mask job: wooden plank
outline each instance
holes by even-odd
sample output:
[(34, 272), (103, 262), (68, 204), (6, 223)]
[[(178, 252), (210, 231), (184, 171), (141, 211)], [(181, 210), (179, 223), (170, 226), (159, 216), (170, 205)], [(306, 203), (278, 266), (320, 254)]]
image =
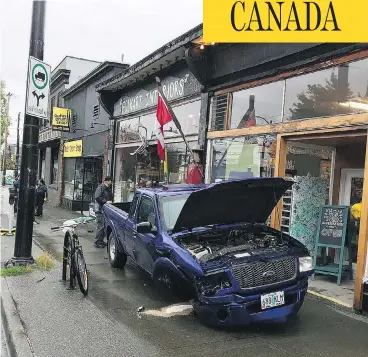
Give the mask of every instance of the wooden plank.
[(226, 129), (230, 128), (231, 122), (231, 118), (232, 104), (232, 100), (233, 98), (232, 93), (228, 93), (227, 96), (227, 105), (226, 109), (225, 124), (225, 129), (228, 130)]
[[(275, 166), (274, 177), (284, 177), (285, 175), (286, 164), (287, 148), (287, 143), (285, 139), (282, 135), (277, 135), (276, 149), (275, 160)], [(274, 229), (281, 230), (282, 208), (282, 200), (281, 198), (277, 205), (273, 211), (271, 217), (271, 227), (276, 228)]]
[[(344, 131), (347, 129), (343, 129), (345, 130), (339, 134), (331, 134), (325, 133), (325, 135), (311, 135), (299, 133), (297, 136), (288, 137), (288, 141), (312, 140), (329, 139), (349, 138), (360, 137), (365, 137), (366, 135), (366, 131), (361, 132), (360, 130), (353, 130), (353, 132), (348, 132)], [(300, 136), (303, 135), (303, 137)]]
[(362, 287), (362, 280), (365, 273), (366, 257), (367, 253), (368, 239), (368, 132), (367, 134), (367, 139), (366, 150), (365, 163), (364, 176), (363, 189), (362, 208), (360, 222), (360, 227), (358, 245), (358, 251), (356, 273), (355, 283), (354, 306), (355, 310), (361, 310), (362, 306), (362, 300), (363, 296)]
[(311, 133), (318, 130), (321, 134), (334, 131), (338, 128), (342, 131), (350, 130), (353, 127), (368, 125), (368, 113), (359, 114), (345, 115), (326, 118), (322, 118), (293, 121), (261, 126), (255, 126), (247, 128), (208, 132), (207, 137), (209, 139), (215, 139), (225, 137), (236, 137), (249, 135), (270, 134), (268, 133), (283, 134), (287, 134), (289, 133), (295, 135), (299, 132), (307, 132)]
[(368, 50), (364, 50), (357, 52), (353, 53), (346, 56), (335, 58), (324, 62), (320, 62), (308, 65), (303, 67), (299, 67), (271, 77), (264, 78), (241, 84), (231, 87), (219, 90), (215, 92), (215, 95), (225, 94), (225, 93), (238, 91), (247, 89), (282, 80), (319, 71), (338, 66), (343, 64), (362, 59), (368, 57)]

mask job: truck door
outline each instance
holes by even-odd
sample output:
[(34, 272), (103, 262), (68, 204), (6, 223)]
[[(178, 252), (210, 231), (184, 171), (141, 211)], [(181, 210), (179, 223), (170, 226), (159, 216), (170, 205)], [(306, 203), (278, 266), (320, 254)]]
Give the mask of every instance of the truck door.
[[(135, 240), (134, 253), (136, 261), (141, 267), (150, 273), (152, 272), (157, 253), (155, 249), (155, 235), (151, 233), (142, 234), (140, 233), (136, 233)], [(154, 203), (151, 197), (146, 196), (142, 194), (140, 201), (136, 217), (137, 224), (144, 222), (150, 222), (152, 226), (157, 227), (157, 217)]]
[(140, 198), (141, 194), (137, 192), (135, 195), (131, 204), (129, 213), (123, 229), (124, 231), (122, 236), (124, 237), (125, 248), (128, 255), (132, 257), (135, 261), (134, 251), (135, 237), (137, 235), (136, 228), (136, 214), (137, 208)]

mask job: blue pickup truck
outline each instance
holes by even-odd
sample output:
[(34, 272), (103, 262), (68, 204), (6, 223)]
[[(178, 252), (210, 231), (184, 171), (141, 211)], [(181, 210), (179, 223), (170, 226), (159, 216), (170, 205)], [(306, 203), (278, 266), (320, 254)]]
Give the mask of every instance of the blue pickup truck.
[(269, 227), (265, 223), (280, 199), (293, 182), (280, 178), (260, 178), (229, 181), (207, 185), (175, 185), (158, 188), (137, 190), (131, 203), (106, 204), (103, 209), (106, 220), (106, 232), (108, 239), (108, 252), (110, 263), (113, 267), (124, 267), (128, 256), (151, 275), (155, 282), (166, 285), (175, 291), (188, 291), (194, 297), (192, 301), (195, 312), (203, 322), (212, 325), (242, 325), (254, 322), (283, 322), (298, 312), (303, 303), (308, 284), (308, 277), (313, 274), (313, 262), (305, 246), (288, 235)]

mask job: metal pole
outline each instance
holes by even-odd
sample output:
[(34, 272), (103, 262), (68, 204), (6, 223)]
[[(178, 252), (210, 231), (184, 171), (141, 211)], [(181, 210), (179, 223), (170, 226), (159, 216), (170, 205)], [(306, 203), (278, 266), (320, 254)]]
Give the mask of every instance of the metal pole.
[[(17, 221), (14, 251), (14, 256), (11, 260), (7, 262), (7, 265), (23, 265), (35, 263), (32, 254), (32, 240), (34, 216), (35, 196), (36, 178), (37, 174), (38, 148), (40, 118), (25, 114), (23, 136), (21, 161), (20, 176), (20, 186), (18, 200), (18, 217)], [(43, 60), (44, 46), (44, 25), (46, 1), (33, 1), (31, 33), (29, 55), (41, 60)]]
[(182, 130), (180, 123), (177, 118), (171, 107), (167, 101), (166, 97), (161, 86), (161, 82), (159, 77), (156, 77), (156, 82), (158, 86), (158, 91), (162, 98), (171, 116), (173, 121), (177, 128), (192, 158), (194, 163), (196, 166), (202, 178), (204, 178), (204, 173), (200, 169), (197, 162), (196, 161), (192, 150), (190, 147)]
[(20, 137), (20, 117), (21, 113), (19, 111), (18, 115), (17, 124), (17, 136), (16, 153), (16, 164), (15, 173), (15, 177), (17, 177), (19, 173), (19, 161)]
[(10, 99), (12, 95), (13, 94), (9, 92), (7, 95), (8, 99), (7, 104), (7, 110), (5, 126), (5, 133), (4, 131), (5, 136), (4, 141), (3, 160), (3, 169), (2, 182), (2, 186), (5, 186), (6, 184), (6, 167), (7, 159), (6, 161), (7, 153), (7, 149), (8, 143), (7, 141), (9, 133), (9, 113)]

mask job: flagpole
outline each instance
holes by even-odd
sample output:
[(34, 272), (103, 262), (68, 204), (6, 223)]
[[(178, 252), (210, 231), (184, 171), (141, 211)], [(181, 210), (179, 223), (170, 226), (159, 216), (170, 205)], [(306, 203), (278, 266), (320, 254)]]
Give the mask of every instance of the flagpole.
[(197, 168), (202, 178), (204, 178), (204, 175), (202, 171), (199, 167), (198, 164), (195, 159), (194, 154), (187, 141), (181, 127), (180, 123), (168, 102), (163, 92), (160, 79), (159, 77), (156, 77), (156, 81), (158, 86), (158, 91), (162, 98), (166, 106), (166, 107), (170, 114), (174, 123), (176, 126), (180, 134), (183, 139), (186, 146), (193, 160), (193, 161)]

